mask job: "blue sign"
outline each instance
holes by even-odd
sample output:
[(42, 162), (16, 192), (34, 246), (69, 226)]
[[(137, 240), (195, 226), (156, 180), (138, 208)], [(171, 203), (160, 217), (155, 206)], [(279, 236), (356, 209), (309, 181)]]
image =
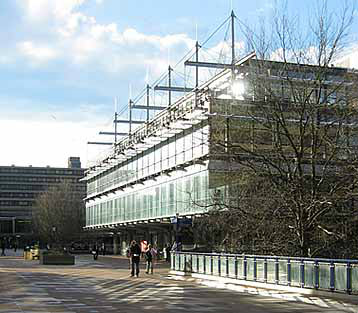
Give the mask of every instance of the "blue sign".
[(177, 224), (185, 226), (191, 226), (192, 224), (192, 220), (191, 218), (187, 218), (183, 217), (183, 218), (172, 217), (171, 219), (170, 217), (171, 224)]

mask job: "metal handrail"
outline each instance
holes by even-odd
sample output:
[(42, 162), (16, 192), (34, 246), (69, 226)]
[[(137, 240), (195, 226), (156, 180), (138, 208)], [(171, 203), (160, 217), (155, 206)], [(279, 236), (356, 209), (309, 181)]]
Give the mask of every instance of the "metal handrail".
[(297, 257), (282, 256), (260, 255), (230, 254), (232, 253), (203, 253), (193, 252), (171, 251), (172, 256), (171, 269), (174, 270), (188, 273), (196, 273), (264, 283), (269, 285), (272, 284), (321, 290), (327, 290), (333, 292), (344, 292), (348, 294), (358, 294), (358, 260), (352, 259), (336, 259)]

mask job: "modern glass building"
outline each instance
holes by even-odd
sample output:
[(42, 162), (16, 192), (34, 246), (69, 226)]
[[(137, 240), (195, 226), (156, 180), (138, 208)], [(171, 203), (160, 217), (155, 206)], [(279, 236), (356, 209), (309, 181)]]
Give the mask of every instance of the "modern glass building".
[[(263, 118), (256, 108), (260, 105), (279, 103), (282, 111), (290, 122), (289, 128), (294, 129), (298, 124), (297, 110), (292, 110), (289, 103), (296, 105), (300, 102), (295, 92), (310, 90), (306, 103), (321, 101), (327, 105), (334, 102), (343, 104), (349, 93), (352, 82), (347, 77), (348, 70), (336, 68), (326, 69), (324, 81), (320, 85), (321, 90), (317, 89), (316, 74), (320, 71), (320, 67), (257, 60), (254, 53), (242, 59), (230, 68), (225, 68), (218, 74), (198, 88), (186, 94), (147, 122), (142, 124), (125, 138), (114, 145), (108, 156), (87, 170), (85, 178), (87, 182), (86, 213), (86, 230), (107, 229), (113, 234), (115, 251), (123, 250), (132, 238), (149, 240), (161, 246), (174, 240), (175, 228), (170, 223), (171, 218), (178, 216), (188, 218), (199, 217), (218, 204), (229, 200), (236, 195), (230, 193), (230, 187), (226, 180), (228, 176), (235, 176), (242, 166), (244, 158), (265, 151), (267, 156), (274, 155), (280, 133), (277, 129), (265, 128), (261, 122)], [(330, 123), (332, 115), (328, 106), (320, 116), (322, 123)], [(292, 152), (287, 144), (287, 157), (292, 158)], [(350, 145), (354, 146), (357, 142), (352, 135)]]

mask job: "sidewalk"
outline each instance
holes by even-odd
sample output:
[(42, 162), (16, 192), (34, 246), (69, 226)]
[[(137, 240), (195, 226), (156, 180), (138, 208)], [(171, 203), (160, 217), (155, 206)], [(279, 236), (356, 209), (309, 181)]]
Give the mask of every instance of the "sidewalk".
[(141, 270), (139, 278), (130, 277), (129, 264), (127, 257), (108, 255), (99, 257), (95, 262), (92, 255), (76, 255), (76, 264), (72, 266), (46, 266), (39, 264), (39, 260), (25, 261), (21, 256), (22, 250), (10, 257), (10, 249), (8, 256), (0, 257), (0, 277), (4, 283), (0, 285), (0, 312), (15, 313), (27, 312), (32, 313), (44, 312), (73, 313), (98, 313), (117, 312), (138, 313), (138, 311), (167, 312), (187, 312), (254, 313), (276, 313), (280, 312), (291, 313), (303, 312), (308, 313), (358, 312), (358, 307), (352, 303), (348, 303), (328, 298), (310, 296), (294, 293), (219, 283), (194, 277), (171, 275), (169, 271), (169, 264), (162, 261), (157, 262), (153, 275), (144, 274), (145, 262), (140, 262)]
[(244, 293), (254, 295), (260, 295), (292, 301), (312, 304), (327, 308), (332, 306), (349, 308), (353, 312), (358, 312), (358, 297), (355, 295), (350, 295), (342, 293), (337, 293), (326, 291), (318, 291), (313, 289), (297, 288), (271, 284), (258, 283), (249, 281), (239, 280), (229, 278), (210, 275), (197, 274), (195, 273), (183, 275), (183, 272), (179, 272), (170, 270), (168, 279), (179, 281), (185, 281), (214, 288), (230, 290), (240, 293)]
[[(352, 312), (358, 313), (358, 297), (354, 295), (350, 295), (341, 293), (337, 293), (317, 291), (309, 289), (297, 288), (292, 288), (291, 290), (284, 286), (265, 284), (265, 286), (257, 286), (261, 284), (250, 283), (249, 281), (242, 281), (207, 275), (194, 274), (183, 275), (179, 272), (173, 271), (170, 268), (170, 264), (161, 260), (157, 262), (155, 269), (155, 276), (161, 279), (165, 279), (171, 281), (178, 281), (190, 283), (193, 283), (199, 287), (202, 286), (224, 290), (228, 290), (239, 294), (258, 295), (271, 297), (276, 299), (280, 299), (292, 302), (303, 303), (315, 305), (325, 308), (338, 307), (343, 307)], [(128, 260), (128, 257), (109, 255), (102, 258), (110, 259), (114, 262), (119, 259), (123, 261)], [(141, 263), (144, 268), (144, 261)]]

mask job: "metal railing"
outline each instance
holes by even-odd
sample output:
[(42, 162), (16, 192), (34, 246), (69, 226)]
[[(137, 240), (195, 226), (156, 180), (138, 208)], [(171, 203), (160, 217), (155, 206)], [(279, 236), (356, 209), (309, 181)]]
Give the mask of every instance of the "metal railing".
[(358, 260), (329, 259), (267, 256), (228, 254), (206, 253), (180, 252), (172, 252), (171, 263), (171, 269), (177, 271), (210, 275), (263, 283), (331, 291), (338, 292), (344, 292), (350, 294), (358, 294)]

